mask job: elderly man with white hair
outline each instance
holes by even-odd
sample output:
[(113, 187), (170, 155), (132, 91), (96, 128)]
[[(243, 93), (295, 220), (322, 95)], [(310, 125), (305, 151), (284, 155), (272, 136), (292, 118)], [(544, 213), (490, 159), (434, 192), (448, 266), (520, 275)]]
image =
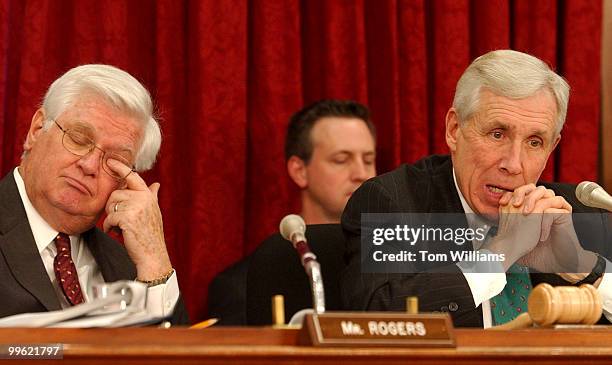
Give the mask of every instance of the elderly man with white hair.
[[(49, 87), (41, 107), (34, 113), (24, 144), (24, 151), (20, 165), (0, 181), (0, 294), (3, 298), (0, 308), (0, 317), (21, 313), (57, 310), (92, 300), (94, 285), (125, 279), (147, 283), (147, 308), (150, 313), (162, 317), (172, 317), (174, 322), (185, 324), (188, 320), (180, 295), (176, 275), (169, 258), (164, 239), (162, 218), (157, 199), (160, 184), (147, 185), (137, 173), (152, 168), (161, 144), (161, 130), (153, 115), (152, 101), (148, 92), (134, 77), (114, 67), (105, 65), (84, 65), (69, 70)], [(107, 215), (103, 230), (120, 229), (124, 240), (124, 247), (95, 226), (105, 211)]]
[[(612, 318), (612, 276), (608, 274), (611, 236), (606, 214), (580, 204), (574, 195), (574, 185), (538, 182), (549, 157), (560, 141), (569, 98), (569, 85), (542, 61), (530, 55), (510, 50), (500, 50), (487, 53), (473, 61), (458, 81), (453, 104), (447, 112), (445, 136), (451, 156), (429, 156), (412, 165), (402, 165), (398, 169), (365, 182), (351, 197), (343, 214), (342, 225), (348, 240), (348, 264), (341, 287), (345, 307), (360, 310), (404, 310), (406, 297), (418, 296), (421, 311), (441, 311), (451, 313), (455, 325), (488, 327), (508, 322), (526, 310), (526, 300), (534, 284), (544, 282), (554, 285), (593, 284), (603, 297), (605, 317)], [(465, 252), (466, 246), (445, 246), (443, 240), (422, 240), (414, 246), (414, 253), (424, 261), (419, 264), (390, 262), (381, 269), (372, 269), (370, 253), (378, 249), (362, 245), (361, 236), (369, 226), (362, 225), (363, 213), (411, 213), (414, 218), (420, 213), (436, 228), (436, 214), (456, 214), (464, 227), (481, 229), (480, 236), (472, 234), (470, 254), (446, 260), (451, 252)], [(571, 212), (591, 213), (586, 225), (576, 225), (578, 217)], [(419, 255), (419, 250), (434, 252), (441, 255)], [(406, 250), (410, 246), (399, 243), (398, 247)]]

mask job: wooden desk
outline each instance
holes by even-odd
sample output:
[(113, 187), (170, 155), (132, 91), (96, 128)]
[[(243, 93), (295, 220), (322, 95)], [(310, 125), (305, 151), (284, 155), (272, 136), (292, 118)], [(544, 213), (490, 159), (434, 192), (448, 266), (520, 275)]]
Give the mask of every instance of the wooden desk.
[(530, 363), (545, 364), (574, 363), (612, 363), (612, 328), (604, 327), (596, 329), (549, 330), (541, 329), (521, 330), (505, 332), (464, 329), (456, 330), (457, 348), (450, 349), (370, 348), (316, 348), (297, 345), (297, 331), (266, 328), (210, 328), (206, 330), (141, 328), (113, 329), (0, 329), (0, 344), (48, 343), (64, 343), (64, 360), (6, 360), (11, 364), (24, 364), (30, 362), (34, 364), (169, 364), (218, 364), (222, 363), (243, 364), (304, 364), (309, 363), (338, 365), (342, 363), (361, 364), (406, 364), (410, 361), (418, 365), (448, 363), (459, 364), (482, 364), (486, 363), (505, 364)]

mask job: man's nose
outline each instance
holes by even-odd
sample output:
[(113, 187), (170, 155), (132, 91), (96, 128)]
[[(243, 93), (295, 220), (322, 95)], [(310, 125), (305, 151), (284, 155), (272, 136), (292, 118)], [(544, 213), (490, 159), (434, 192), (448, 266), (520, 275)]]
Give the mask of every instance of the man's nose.
[(102, 158), (103, 152), (95, 148), (85, 155), (80, 157), (80, 158), (77, 162), (77, 166), (79, 166), (83, 171), (85, 175), (95, 175), (99, 173), (100, 166)]
[(364, 181), (371, 177), (370, 171), (371, 167), (364, 162), (362, 161), (357, 161), (353, 164), (352, 169), (352, 175), (351, 177), (353, 181), (363, 182)]
[(522, 173), (522, 150), (520, 142), (513, 142), (504, 149), (500, 151), (504, 154), (501, 158), (500, 169), (505, 172), (512, 175), (516, 175)]

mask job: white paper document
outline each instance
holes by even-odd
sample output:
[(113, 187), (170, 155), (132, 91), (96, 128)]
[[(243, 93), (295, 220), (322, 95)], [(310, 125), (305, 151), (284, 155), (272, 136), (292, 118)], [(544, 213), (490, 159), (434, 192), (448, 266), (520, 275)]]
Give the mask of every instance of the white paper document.
[(151, 316), (146, 309), (147, 285), (134, 281), (120, 281), (106, 284), (93, 289), (97, 299), (61, 310), (48, 312), (18, 314), (0, 319), (0, 327), (51, 327), (74, 328), (105, 327), (119, 327), (143, 325), (161, 322), (163, 318)]

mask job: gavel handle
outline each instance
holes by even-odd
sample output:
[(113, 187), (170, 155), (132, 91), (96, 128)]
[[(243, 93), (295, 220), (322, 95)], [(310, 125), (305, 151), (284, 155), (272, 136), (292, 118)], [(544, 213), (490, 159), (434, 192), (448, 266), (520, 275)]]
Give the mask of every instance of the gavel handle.
[(490, 330), (510, 330), (526, 328), (533, 326), (533, 321), (528, 313), (522, 313), (511, 321), (504, 324), (488, 328)]

